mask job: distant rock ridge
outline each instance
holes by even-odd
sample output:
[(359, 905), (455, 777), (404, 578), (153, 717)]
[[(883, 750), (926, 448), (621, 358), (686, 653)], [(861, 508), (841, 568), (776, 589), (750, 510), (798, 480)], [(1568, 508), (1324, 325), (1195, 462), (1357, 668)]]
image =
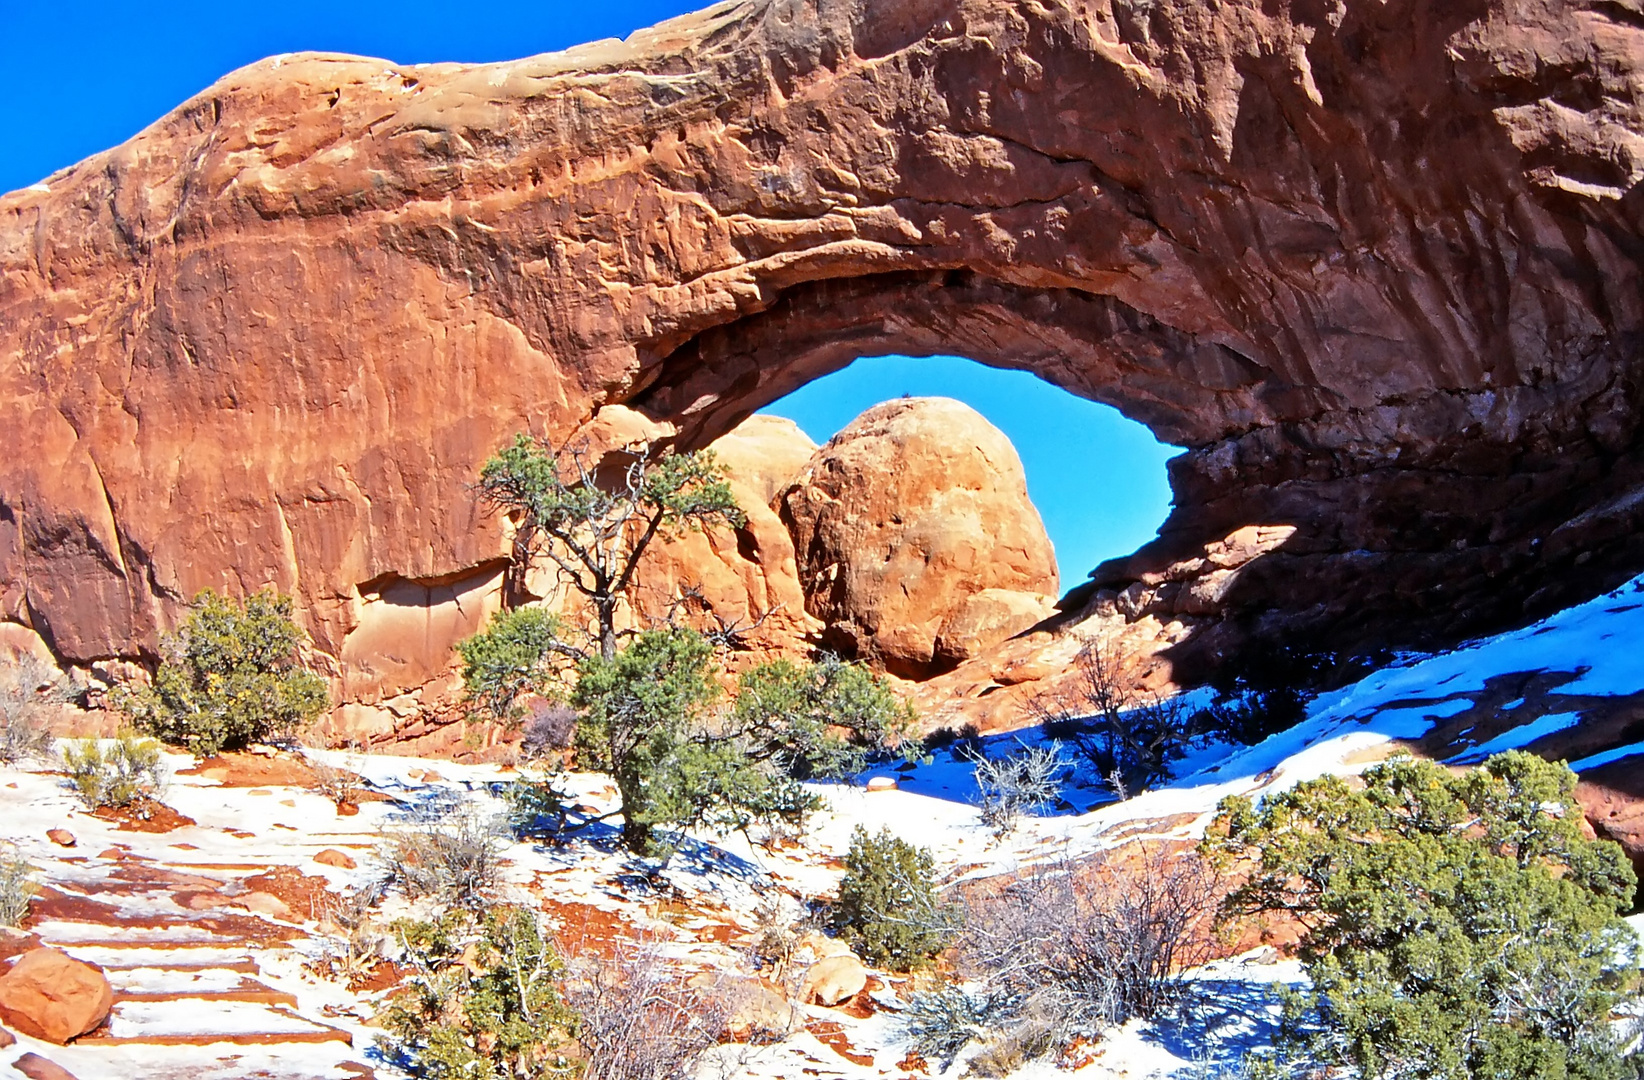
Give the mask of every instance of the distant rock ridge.
[[(317, 654), (351, 701), (413, 711), (445, 661), (442, 643), (483, 609), (506, 555), (501, 524), (480, 511), (470, 486), (483, 459), (520, 429), (563, 439), (624, 408), (684, 446), (703, 446), (782, 395), (863, 355), (953, 353), (1024, 370), (1121, 410), (1187, 451), (1170, 465), (1175, 507), (1158, 540), (1072, 593), (1056, 631), (944, 674), (948, 691), (1001, 710), (1029, 672), (1053, 670), (1076, 628), (1131, 641), (1151, 680), (1192, 679), (1257, 635), (1290, 634), (1322, 647), (1441, 644), (1557, 609), (1644, 569), (1644, 276), (1644, 32), (1626, 6), (1589, 0), (1356, 0), (1310, 5), (963, 0), (741, 0), (580, 49), (500, 64), (407, 66), (326, 54), (285, 55), (233, 72), (129, 140), (0, 203), (0, 615), (79, 666), (145, 662), (200, 588), (294, 593)], [(1218, 549), (1252, 553), (1236, 568), (1215, 565)]]

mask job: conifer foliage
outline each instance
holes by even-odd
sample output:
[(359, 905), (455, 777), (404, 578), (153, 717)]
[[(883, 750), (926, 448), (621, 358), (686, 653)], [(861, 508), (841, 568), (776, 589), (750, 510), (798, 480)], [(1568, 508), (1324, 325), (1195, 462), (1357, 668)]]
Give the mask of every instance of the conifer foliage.
[(868, 961), (903, 971), (924, 965), (949, 942), (958, 921), (958, 911), (942, 901), (936, 890), (934, 860), (928, 851), (907, 842), (885, 829), (874, 835), (857, 825), (845, 861), (845, 870), (833, 912), (834, 926)]
[(1226, 799), (1205, 843), (1207, 853), (1249, 876), (1226, 900), (1229, 916), (1290, 912), (1308, 928), (1299, 946), (1313, 991), (1292, 1005), (1293, 1047), (1325, 1067), (1349, 1066), (1365, 1077), (1431, 1077), (1445, 1080), (1621, 1077), (1625, 1063), (1607, 1020), (1628, 975), (1619, 968), (1633, 934), (1619, 916), (1632, 903), (1636, 876), (1617, 845), (1583, 838), (1571, 770), (1513, 750), (1459, 776), (1434, 763), (1399, 758), (1367, 771), (1362, 788), (1336, 776), (1313, 780), (1256, 804), (1245, 798)]
[(304, 667), (299, 653), (304, 636), (293, 620), (291, 599), (268, 590), (251, 596), (242, 604), (207, 590), (196, 597), (193, 611), (176, 633), (162, 639), (162, 659), (150, 686), (126, 689), (116, 700), (119, 707), (144, 731), (203, 756), (294, 732), (324, 712), (330, 703), (324, 680)]

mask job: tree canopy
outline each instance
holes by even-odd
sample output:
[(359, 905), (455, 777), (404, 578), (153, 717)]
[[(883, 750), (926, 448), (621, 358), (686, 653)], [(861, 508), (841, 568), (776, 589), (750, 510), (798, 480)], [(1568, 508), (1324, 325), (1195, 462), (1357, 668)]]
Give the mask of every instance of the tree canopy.
[(648, 547), (659, 536), (718, 523), (740, 527), (746, 521), (711, 451), (680, 453), (641, 445), (626, 450), (627, 464), (603, 473), (586, 446), (559, 446), (521, 434), (483, 466), (479, 487), (483, 501), (515, 518), (514, 560), (516, 575), (540, 558), (555, 564), (561, 581), (585, 597), (593, 609), (595, 624), (591, 634), (603, 659), (611, 660), (617, 652), (617, 610)]
[(1619, 916), (1631, 904), (1637, 879), (1617, 844), (1583, 838), (1571, 770), (1513, 750), (1459, 776), (1432, 762), (1396, 759), (1366, 771), (1361, 786), (1338, 776), (1312, 780), (1256, 804), (1245, 798), (1226, 799), (1205, 843), (1206, 852), (1249, 875), (1229, 896), (1224, 911), (1231, 916), (1287, 911), (1307, 927), (1299, 949), (1313, 991), (1292, 1011), (1309, 1053), (1325, 1065), (1350, 1065), (1367, 1077), (1610, 1079), (1621, 1075), (1621, 1054), (1607, 1024), (1625, 973), (1619, 968), (1633, 934)]

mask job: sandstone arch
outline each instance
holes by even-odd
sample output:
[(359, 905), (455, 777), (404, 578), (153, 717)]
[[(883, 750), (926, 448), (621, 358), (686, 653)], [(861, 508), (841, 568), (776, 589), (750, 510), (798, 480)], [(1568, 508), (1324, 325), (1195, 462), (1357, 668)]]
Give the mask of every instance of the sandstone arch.
[[(0, 618), (32, 627), (68, 660), (140, 655), (198, 587), (274, 585), (298, 593), (320, 648), (339, 657), (373, 586), (457, 590), (495, 565), (500, 540), (464, 488), (481, 458), (519, 426), (561, 434), (624, 402), (699, 444), (785, 390), (868, 351), (949, 352), (1021, 367), (1120, 408), (1191, 451), (1172, 468), (1177, 506), (1161, 540), (1091, 585), (1196, 619), (1179, 655), (1221, 649), (1250, 627), (1280, 621), (1335, 639), (1451, 637), (1549, 608), (1644, 567), (1638, 428), (1644, 214), (1644, 30), (1633, 7), (1594, 0), (1337, 0), (1324, 4), (1125, 0), (745, 0), (612, 41), (504, 65), (403, 67), (346, 56), (283, 56), (231, 74), (126, 144), (0, 200), (0, 395), (8, 425), (0, 473)], [(1236, 579), (1182, 600), (1208, 564), (1186, 558), (1251, 526), (1283, 526)]]

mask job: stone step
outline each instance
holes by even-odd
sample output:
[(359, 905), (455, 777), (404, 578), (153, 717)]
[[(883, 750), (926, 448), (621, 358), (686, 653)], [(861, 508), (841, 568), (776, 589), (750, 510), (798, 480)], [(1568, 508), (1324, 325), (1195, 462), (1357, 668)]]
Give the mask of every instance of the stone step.
[(93, 1035), (83, 1036), (75, 1041), (75, 1047), (122, 1046), (206, 1046), (220, 1044), (258, 1046), (336, 1043), (352, 1047), (353, 1041), (351, 1034), (341, 1029), (327, 1028), (323, 1030), (296, 1032), (243, 1032), (219, 1034), (166, 1034), (131, 1036)]
[(249, 1044), (335, 1042), (353, 1043), (350, 1032), (302, 1016), (280, 1003), (226, 996), (181, 996), (143, 999), (118, 996), (105, 1026), (92, 1036), (83, 1037), (76, 1045), (109, 1044), (203, 1045), (214, 1042), (239, 1042)]
[(250, 974), (259, 974), (262, 970), (255, 960), (242, 955), (239, 959), (224, 961), (202, 960), (191, 962), (164, 960), (143, 960), (128, 963), (108, 962), (98, 962), (106, 973), (152, 970), (176, 972), (197, 972), (220, 971)]
[(161, 926), (95, 922), (54, 922), (34, 924), (32, 932), (57, 947), (88, 945), (125, 948), (151, 946), (160, 946), (180, 948), (241, 945), (247, 944), (243, 938), (222, 936), (205, 929), (182, 921)]
[(298, 1007), (298, 998), (293, 994), (257, 984), (257, 986), (218, 990), (147, 990), (116, 991), (115, 1005), (125, 1002), (158, 1003), (192, 1001), (237, 1002)]

